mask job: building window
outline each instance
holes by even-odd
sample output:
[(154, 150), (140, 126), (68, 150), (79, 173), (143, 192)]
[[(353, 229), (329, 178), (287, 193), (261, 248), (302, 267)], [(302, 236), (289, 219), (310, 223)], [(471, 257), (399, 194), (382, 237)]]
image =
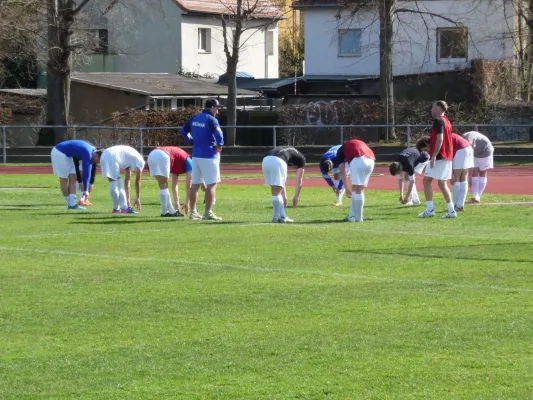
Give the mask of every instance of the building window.
[(107, 29), (89, 29), (82, 32), (75, 42), (75, 44), (82, 47), (88, 51), (94, 53), (107, 54), (109, 49), (109, 38)]
[(452, 60), (466, 60), (468, 57), (468, 32), (467, 28), (439, 28), (437, 31), (437, 55), (438, 61), (445, 60), (443, 61)]
[(211, 29), (205, 28), (199, 28), (198, 31), (198, 52), (206, 53), (210, 53), (211, 51)]
[(357, 57), (361, 56), (361, 29), (343, 29), (338, 31), (338, 55), (345, 57)]
[(274, 55), (274, 31), (271, 30), (267, 32), (267, 55), (272, 56), (270, 55)]

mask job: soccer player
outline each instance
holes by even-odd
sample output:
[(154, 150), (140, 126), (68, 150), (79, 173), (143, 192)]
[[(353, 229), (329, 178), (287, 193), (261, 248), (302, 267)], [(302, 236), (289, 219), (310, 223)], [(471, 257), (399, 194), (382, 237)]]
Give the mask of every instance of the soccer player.
[(471, 172), (471, 177), (472, 197), (469, 201), (469, 203), (479, 203), (487, 184), (487, 178), (488, 170), (493, 168), (493, 155), (494, 149), (490, 140), (484, 135), (479, 132), (471, 131), (464, 134), (463, 137), (472, 145), (474, 156), (474, 167)]
[[(421, 175), (429, 160), (429, 154), (416, 147), (409, 147), (404, 150), (396, 157), (394, 162), (390, 164), (389, 169), (392, 176), (398, 176), (400, 195), (399, 201), (403, 204), (412, 205), (417, 205), (421, 203), (416, 189), (415, 178), (415, 172)], [(407, 188), (407, 192), (404, 197), (404, 178), (408, 183)]]
[(272, 149), (264, 158), (262, 164), (262, 169), (266, 185), (271, 187), (273, 214), (272, 223), (290, 223), (295, 221), (287, 217), (285, 210), (288, 202), (285, 186), (287, 178), (287, 172), (288, 166), (297, 166), (296, 183), (296, 189), (295, 194), (292, 200), (292, 207), (296, 208), (298, 204), (303, 181), (304, 171), (306, 160), (302, 153), (290, 146), (279, 146)]
[[(191, 118), (182, 128), (180, 132), (184, 139), (193, 146), (192, 163), (192, 182), (189, 199), (191, 211), (189, 217), (192, 220), (222, 220), (212, 212), (213, 202), (216, 196), (216, 188), (217, 184), (220, 180), (220, 158), (219, 153), (224, 143), (223, 135), (216, 116), (219, 112), (220, 104), (216, 99), (208, 99), (202, 112)], [(206, 184), (205, 205), (205, 212), (203, 218), (197, 211), (196, 206), (198, 198), (198, 190), (202, 184)]]
[[(103, 177), (108, 179), (109, 183), (109, 189), (113, 204), (113, 214), (136, 214), (137, 212), (131, 207), (130, 196), (130, 183), (132, 170), (136, 172), (136, 179), (135, 183), (136, 189), (136, 198), (134, 205), (140, 212), (141, 208), (140, 194), (141, 188), (141, 174), (145, 164), (144, 158), (133, 148), (129, 146), (119, 145), (108, 148), (102, 153), (101, 160), (101, 172)], [(125, 170), (125, 179), (123, 183), (121, 176), (121, 170)]]
[[(330, 148), (322, 157), (319, 165), (322, 176), (325, 180), (327, 184), (331, 187), (336, 194), (336, 198), (335, 202), (332, 206), (342, 206), (342, 198), (345, 192), (343, 181), (340, 178), (340, 171), (338, 163), (336, 161), (336, 156), (337, 152), (341, 145), (337, 145)], [(330, 172), (333, 173), (333, 181), (329, 174)]]
[(455, 210), (460, 212), (464, 211), (464, 206), (468, 191), (468, 173), (474, 164), (472, 147), (468, 141), (459, 135), (452, 133), (453, 150), (454, 154), (452, 165), (453, 172), (452, 183), (453, 187), (452, 191)]
[[(360, 140), (354, 139), (346, 142), (341, 146), (337, 152), (336, 161), (340, 167), (341, 178), (346, 184), (347, 197), (351, 197), (351, 205), (350, 212), (345, 220), (351, 222), (363, 222), (363, 211), (365, 198), (364, 195), (364, 190), (367, 185), (375, 163), (375, 155), (368, 145)], [(346, 169), (346, 163), (349, 164), (351, 183), (351, 189), (348, 183)]]
[[(76, 182), (77, 178), (74, 158), (81, 160), (83, 167), (82, 182), (84, 188), (88, 188), (91, 178), (92, 164), (96, 165), (100, 161), (101, 151), (97, 151), (94, 147), (85, 141), (77, 140), (68, 140), (57, 145), (52, 149), (51, 156), (53, 171), (55, 175), (59, 177), (62, 192), (67, 205), (68, 209), (86, 209), (76, 203)], [(87, 199), (88, 192), (86, 189), (81, 196), (83, 200)]]
[(452, 176), (453, 145), (452, 136), (452, 126), (445, 114), (449, 106), (443, 101), (437, 101), (433, 104), (431, 112), (433, 119), (433, 125), (431, 132), (429, 147), (430, 160), (425, 172), (424, 182), (424, 190), (426, 201), (426, 210), (419, 215), (420, 218), (426, 218), (435, 216), (433, 197), (432, 180), (436, 179), (447, 204), (447, 212), (442, 218), (456, 218), (457, 216), (452, 199), (451, 193), (448, 187), (447, 182)]
[[(180, 209), (178, 187), (179, 174), (186, 174), (186, 199), (184, 208), (187, 215), (188, 211), (189, 196), (191, 181), (192, 161), (188, 153), (178, 147), (156, 147), (148, 156), (148, 164), (151, 176), (154, 176), (158, 182), (160, 190), (159, 195), (161, 206), (161, 217), (184, 217)], [(172, 175), (172, 191), (175, 207), (173, 206), (168, 187), (168, 180), (171, 173)]]

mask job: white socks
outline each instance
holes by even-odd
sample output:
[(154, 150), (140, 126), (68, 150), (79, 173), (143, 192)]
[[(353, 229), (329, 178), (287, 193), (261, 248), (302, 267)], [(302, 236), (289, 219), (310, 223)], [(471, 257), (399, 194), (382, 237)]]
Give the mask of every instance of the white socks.
[(118, 178), (116, 182), (117, 182), (117, 186), (119, 195), (119, 202), (121, 209), (126, 209), (128, 208), (127, 203), (126, 196), (122, 179), (120, 178)]
[(64, 198), (66, 202), (68, 207), (74, 207), (76, 204), (76, 195), (74, 194), (70, 194), (72, 195), (64, 196)]
[(413, 181), (413, 185), (411, 194), (411, 198), (410, 200), (416, 203), (420, 203), (420, 199), (416, 189), (416, 185)]
[(459, 206), (461, 194), (461, 182), (455, 182), (452, 188), (452, 201), (455, 205)]
[(478, 191), (476, 199), (479, 200), (480, 200), (483, 193), (486, 187), (487, 183), (487, 177), (480, 177), (479, 180), (479, 184)]
[(427, 206), (426, 207), (427, 210), (430, 211), (434, 211), (434, 206), (433, 201), (426, 201)]
[[(336, 194), (336, 203), (342, 203), (342, 198), (345, 192), (345, 191), (344, 187), (340, 192), (339, 194)], [(338, 187), (340, 181), (338, 180), (334, 180), (335, 188), (339, 188)]]
[(451, 202), (447, 204), (448, 213), (451, 214), (455, 213), (454, 203), (452, 202)]
[(355, 217), (356, 221), (363, 221), (363, 217), (364, 197), (364, 193), (358, 194), (353, 193), (352, 195), (351, 206), (351, 212), (354, 217)]
[(275, 195), (277, 196), (272, 196), (273, 214), (273, 219), (275, 219), (281, 217), (286, 217), (286, 216), (284, 208), (283, 199), (281, 195)]
[(113, 209), (118, 211), (119, 207), (119, 193), (118, 186), (116, 181), (110, 181), (109, 184), (109, 189), (113, 204)]
[(170, 198), (168, 189), (160, 189), (159, 193), (159, 197), (161, 206), (161, 214), (164, 215), (168, 212), (167, 209), (167, 208)]
[(468, 191), (468, 181), (464, 181), (466, 182), (460, 182), (459, 185), (459, 192), (457, 202), (455, 203), (458, 207), (462, 208), (464, 207)]

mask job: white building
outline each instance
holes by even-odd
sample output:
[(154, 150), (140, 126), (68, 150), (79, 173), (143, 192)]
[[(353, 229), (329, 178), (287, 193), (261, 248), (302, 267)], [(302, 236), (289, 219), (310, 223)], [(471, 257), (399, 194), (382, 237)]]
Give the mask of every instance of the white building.
[[(175, 73), (180, 70), (201, 75), (207, 74), (217, 76), (226, 72), (226, 59), (222, 29), (222, 14), (227, 16), (229, 7), (235, 8), (231, 1), (225, 2), (218, 0), (134, 0), (126, 2), (110, 1), (110, 6), (100, 12), (104, 13), (107, 19), (107, 30), (100, 27), (94, 33), (96, 40), (104, 43), (98, 43), (95, 47), (100, 50), (90, 57), (84, 70), (88, 72), (167, 73)], [(254, 13), (255, 19), (246, 23), (241, 39), (241, 46), (238, 70), (247, 72), (256, 78), (278, 78), (278, 34), (277, 21), (281, 15), (279, 9), (275, 8), (269, 0), (259, 0), (260, 2)], [(228, 36), (234, 28), (233, 22), (228, 22)], [(247, 5), (256, 2), (243, 2)], [(231, 37), (228, 42), (232, 45)]]
[[(469, 60), (476, 59), (507, 60), (514, 57), (514, 43), (511, 36), (514, 29), (514, 14), (512, 2), (505, 0), (432, 0), (428, 1), (399, 1), (395, 4), (398, 10), (395, 16), (393, 52), (393, 75), (401, 75), (463, 69), (470, 65)], [(379, 45), (379, 18), (378, 11), (373, 9), (359, 12), (351, 17), (346, 10), (340, 10), (336, 0), (298, 0), (293, 7), (303, 10), (304, 17), (305, 53), (305, 75), (366, 76), (378, 76), (380, 68)]]

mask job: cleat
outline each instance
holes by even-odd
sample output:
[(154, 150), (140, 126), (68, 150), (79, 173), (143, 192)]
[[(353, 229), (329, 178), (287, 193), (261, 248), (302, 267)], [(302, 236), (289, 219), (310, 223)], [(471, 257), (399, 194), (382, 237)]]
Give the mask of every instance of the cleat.
[(435, 216), (435, 211), (433, 210), (427, 210), (427, 208), (424, 212), (419, 214), (418, 217), (421, 218), (427, 218)]
[(78, 203), (79, 206), (91, 206), (93, 205), (90, 201), (86, 200), (80, 200)]
[(446, 219), (453, 218), (457, 218), (457, 213), (454, 211), (453, 213), (447, 212), (442, 218)]
[(122, 214), (137, 214), (138, 212), (134, 210), (130, 207), (126, 208), (128, 209), (123, 209), (119, 212)]
[(86, 210), (86, 208), (78, 205), (77, 204), (73, 206), (68, 206), (68, 210)]
[(119, 210), (113, 209), (112, 214), (121, 214), (121, 210)]
[(409, 201), (409, 202), (403, 204), (406, 206), (413, 206), (414, 205), (413, 201)]
[(295, 221), (287, 217), (280, 217), (278, 221), (280, 223), (292, 223)]
[(346, 222), (356, 222), (356, 220), (355, 216), (351, 216), (349, 215), (343, 220)]
[(170, 217), (171, 214), (169, 213), (165, 213), (167, 214), (161, 214), (160, 217), (167, 218), (165, 217)]
[(471, 199), (467, 200), (467, 203), (474, 204), (479, 204), (480, 202), (481, 201), (474, 198), (469, 198)]
[(412, 205), (420, 205), (421, 204), (420, 200), (416, 200), (418, 201), (412, 201)]
[(219, 217), (218, 217), (212, 212), (210, 212), (210, 213), (203, 216), (202, 219), (205, 220), (210, 220), (219, 221), (223, 219)]
[(172, 214), (168, 213), (167, 212), (167, 217), (182, 217), (186, 216), (179, 211), (176, 211), (176, 212)]
[(202, 218), (202, 216), (197, 212), (191, 212), (189, 216), (189, 219), (192, 220), (201, 220)]
[(342, 202), (338, 202), (340, 203), (334, 203), (330, 205), (333, 207), (341, 207), (343, 205)]
[(464, 207), (460, 207), (456, 206), (454, 207), (456, 212), (464, 212)]
[(271, 222), (274, 223), (279, 223), (279, 217), (274, 217), (276, 218), (273, 218)]

